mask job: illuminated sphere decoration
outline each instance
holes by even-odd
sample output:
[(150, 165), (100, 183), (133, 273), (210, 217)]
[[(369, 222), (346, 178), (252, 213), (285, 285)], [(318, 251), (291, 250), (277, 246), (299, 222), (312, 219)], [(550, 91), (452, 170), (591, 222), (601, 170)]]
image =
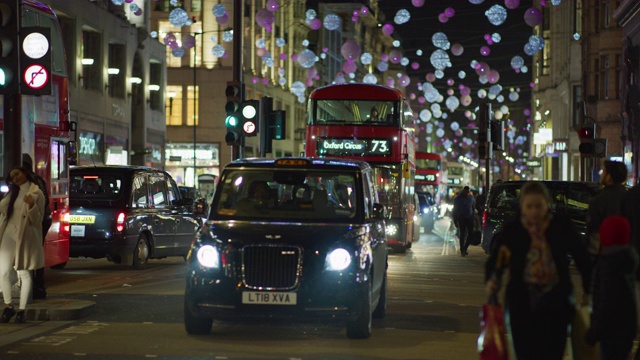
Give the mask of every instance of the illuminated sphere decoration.
[(454, 121), (452, 122), (451, 122), (450, 126), (451, 130), (455, 131), (459, 130), (460, 127), (458, 122)]
[(264, 28), (273, 24), (275, 20), (275, 16), (273, 12), (271, 12), (266, 9), (260, 9), (256, 14), (256, 23), (260, 26)]
[(410, 20), (411, 16), (409, 11), (405, 9), (401, 9), (396, 12), (396, 14), (394, 18), (394, 22), (399, 25), (407, 23)]
[(332, 31), (338, 29), (341, 25), (341, 18), (337, 15), (333, 13), (330, 13), (325, 16), (323, 23), (324, 26), (326, 30)]
[(277, 0), (267, 0), (266, 7), (267, 10), (271, 12), (277, 11), (280, 7), (280, 6)]
[(448, 18), (444, 12), (438, 15), (438, 18), (439, 22), (443, 23), (447, 23), (449, 20), (449, 16)]
[(212, 12), (215, 17), (220, 17), (224, 16), (227, 12), (225, 6), (222, 4), (216, 4), (218, 5), (214, 5), (212, 9)]
[(306, 19), (310, 19), (309, 20), (316, 18), (317, 14), (315, 10), (313, 9), (308, 9), (305, 14)]
[(214, 46), (213, 45), (212, 52), (213, 56), (218, 57), (223, 57), (226, 52), (225, 48), (222, 45), (218, 44)]
[(541, 10), (535, 7), (531, 7), (525, 11), (524, 18), (526, 24), (532, 27), (534, 27), (542, 22), (543, 18), (543, 14)]
[(124, 4), (124, 0), (111, 0), (111, 1), (115, 6), (119, 6)]
[(451, 7), (449, 7), (444, 10), (444, 14), (449, 18), (455, 16), (455, 9)]
[(316, 18), (312, 19), (311, 19), (309, 23), (309, 27), (313, 30), (319, 30), (322, 26), (322, 22), (320, 19)]
[(487, 46), (482, 46), (480, 49), (480, 54), (484, 56), (488, 56), (489, 55), (491, 51), (489, 47)]
[(503, 24), (507, 17), (507, 12), (505, 8), (499, 5), (493, 5), (492, 7), (485, 11), (485, 15), (488, 19), (490, 23), (496, 26)]
[(400, 63), (400, 62), (402, 58), (402, 52), (399, 50), (395, 49), (389, 52), (389, 59), (391, 63), (396, 64)]
[(363, 83), (372, 84), (376, 84), (377, 82), (377, 77), (373, 74), (366, 74), (363, 78)]
[(517, 55), (511, 59), (510, 66), (515, 69), (520, 69), (524, 64), (524, 60), (521, 56)]
[(233, 31), (229, 30), (227, 30), (222, 33), (222, 38), (223, 42), (225, 42), (229, 43), (233, 41)]
[(431, 112), (427, 109), (424, 109), (420, 111), (419, 116), (420, 120), (425, 123), (430, 121), (432, 117), (432, 116)]
[(164, 44), (168, 46), (171, 46), (171, 44), (175, 43), (177, 39), (176, 38), (175, 34), (171, 32), (170, 32), (166, 34), (164, 38)]
[(385, 35), (389, 36), (394, 33), (394, 29), (393, 25), (389, 24), (386, 24), (382, 26), (382, 33)]
[(187, 49), (193, 48), (195, 45), (195, 38), (193, 35), (187, 34), (188, 35), (184, 35), (182, 39), (182, 43), (184, 48)]
[(181, 47), (178, 47), (172, 50), (172, 55), (175, 57), (181, 58), (182, 57), (185, 55), (185, 49)]
[(341, 53), (343, 57), (347, 60), (354, 60), (359, 58), (361, 54), (361, 48), (359, 44), (354, 40), (353, 39), (349, 39), (342, 45), (341, 49)]
[(505, 0), (505, 6), (509, 9), (513, 10), (519, 7), (520, 3), (520, 0)]
[(379, 71), (384, 72), (388, 70), (388, 63), (383, 61), (379, 63), (378, 62), (377, 68)]
[(459, 107), (460, 103), (458, 98), (454, 96), (449, 96), (445, 102), (446, 105), (448, 109), (452, 112), (453, 112)]
[(372, 63), (373, 58), (371, 54), (367, 52), (364, 52), (360, 57), (360, 62), (364, 65), (368, 65)]
[(185, 25), (185, 24), (189, 19), (188, 13), (183, 9), (179, 8), (174, 8), (169, 15), (169, 20), (171, 24), (177, 27), (181, 27)]
[(355, 73), (356, 69), (357, 71), (357, 66), (355, 62), (351, 60), (346, 60), (348, 61), (343, 62), (342, 70), (346, 73), (349, 74)]
[(451, 51), (453, 55), (458, 56), (462, 55), (462, 54), (464, 51), (464, 49), (462, 45), (458, 43), (451, 45)]
[(436, 32), (432, 37), (432, 41), (433, 45), (440, 49), (447, 50), (450, 48), (450, 43), (448, 39), (446, 34), (442, 32)]
[[(135, 13), (141, 10), (138, 4), (132, 3), (129, 7), (130, 11)], [(184, 22), (186, 23), (188, 20)]]
[(286, 43), (285, 39), (281, 38), (277, 38), (275, 44), (276, 42), (276, 46), (281, 47), (282, 47), (287, 44)]
[(424, 5), (425, 1), (426, 0), (413, 0), (411, 1), (413, 6), (416, 7), (422, 7)]
[(316, 56), (314, 52), (308, 49), (304, 50), (298, 54), (297, 61), (303, 68), (308, 68), (313, 67), (316, 61)]
[(445, 51), (440, 49), (436, 49), (432, 54), (430, 58), (430, 61), (433, 67), (439, 70), (443, 70), (446, 68), (451, 66), (451, 64), (449, 56)]

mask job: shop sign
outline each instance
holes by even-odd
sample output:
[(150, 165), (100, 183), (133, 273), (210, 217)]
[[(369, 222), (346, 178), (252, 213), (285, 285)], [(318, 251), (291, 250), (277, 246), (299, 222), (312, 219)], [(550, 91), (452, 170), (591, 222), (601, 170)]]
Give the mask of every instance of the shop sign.
[(554, 151), (554, 152), (559, 153), (569, 152), (568, 151), (568, 140), (566, 139), (557, 139), (553, 141)]
[(526, 166), (529, 167), (539, 167), (542, 165), (540, 160), (538, 159), (531, 159), (526, 161)]

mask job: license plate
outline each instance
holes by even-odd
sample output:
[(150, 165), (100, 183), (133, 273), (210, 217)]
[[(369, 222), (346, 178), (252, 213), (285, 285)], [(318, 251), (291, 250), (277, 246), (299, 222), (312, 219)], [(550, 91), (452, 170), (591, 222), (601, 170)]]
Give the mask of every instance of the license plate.
[(85, 235), (85, 226), (83, 225), (71, 225), (70, 232), (70, 236), (77, 237), (84, 237)]
[(70, 223), (93, 224), (95, 221), (95, 216), (89, 215), (70, 215), (69, 220)]
[(297, 293), (293, 292), (242, 292), (242, 304), (255, 304), (278, 305), (297, 305)]

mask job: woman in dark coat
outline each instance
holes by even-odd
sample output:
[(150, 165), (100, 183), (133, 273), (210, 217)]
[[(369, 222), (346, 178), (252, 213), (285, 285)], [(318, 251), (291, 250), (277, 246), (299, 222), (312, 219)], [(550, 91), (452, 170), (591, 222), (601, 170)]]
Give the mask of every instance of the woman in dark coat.
[(546, 187), (541, 182), (528, 182), (520, 190), (520, 209), (518, 215), (510, 222), (505, 224), (502, 230), (496, 237), (496, 252), (492, 253), (486, 265), (487, 288), (491, 291), (497, 291), (499, 284), (495, 270), (497, 266), (508, 269), (510, 279), (506, 285), (505, 306), (505, 314), (512, 336), (515, 353), (518, 360), (534, 359), (559, 360), (563, 358), (567, 336), (568, 325), (574, 313), (573, 291), (569, 271), (569, 259), (568, 255), (572, 255), (582, 276), (584, 292), (588, 293), (590, 285), (590, 271), (588, 253), (580, 241), (571, 221), (567, 218), (551, 214), (550, 207), (552, 200)]

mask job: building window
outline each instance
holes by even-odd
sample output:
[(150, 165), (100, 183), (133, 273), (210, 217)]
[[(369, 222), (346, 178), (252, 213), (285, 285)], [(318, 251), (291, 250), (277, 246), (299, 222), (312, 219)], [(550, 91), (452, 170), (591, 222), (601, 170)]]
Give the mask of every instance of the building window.
[(191, 12), (201, 12), (202, 10), (202, 0), (191, 0)]
[(195, 120), (195, 125), (198, 126), (198, 111), (197, 113), (198, 105), (199, 87), (195, 85), (195, 92), (194, 90), (194, 86), (187, 86), (187, 107), (186, 112), (187, 116), (185, 120), (186, 120), (186, 125), (190, 126), (194, 126), (194, 118)]
[(150, 71), (149, 94), (149, 105), (152, 110), (161, 110), (162, 98), (163, 91), (162, 84), (163, 86), (162, 75), (162, 64), (156, 61), (152, 60), (150, 64)]
[(604, 28), (608, 28), (610, 25), (610, 21), (611, 15), (610, 10), (610, 6), (609, 2), (607, 2), (601, 5), (603, 5), (603, 12), (602, 10), (603, 16), (603, 24)]
[(165, 89), (167, 90), (166, 103), (166, 126), (179, 126), (183, 125), (183, 90), (182, 86), (178, 85), (170, 85)]
[(544, 45), (542, 53), (542, 75), (550, 75), (551, 57), (551, 43), (550, 16), (550, 12), (549, 7), (544, 7), (543, 14), (544, 12), (544, 19), (542, 25), (542, 36), (544, 41)]
[(108, 90), (109, 96), (123, 99), (125, 96), (125, 80), (124, 82), (126, 71), (126, 49), (124, 45), (120, 44), (109, 44), (108, 65), (107, 71), (108, 77)]
[[(176, 43), (175, 48), (181, 48), (182, 42), (181, 29), (172, 25), (169, 21), (158, 21), (158, 40), (163, 43), (166, 43), (166, 38), (168, 34), (174, 34)], [(182, 67), (182, 57), (174, 56), (172, 46), (166, 46), (166, 55), (167, 67)]]
[(82, 51), (82, 64), (83, 68), (82, 73), (82, 84), (85, 89), (89, 89), (101, 91), (101, 86), (102, 64), (100, 51), (101, 47), (101, 34), (95, 31), (84, 30), (83, 32)]

